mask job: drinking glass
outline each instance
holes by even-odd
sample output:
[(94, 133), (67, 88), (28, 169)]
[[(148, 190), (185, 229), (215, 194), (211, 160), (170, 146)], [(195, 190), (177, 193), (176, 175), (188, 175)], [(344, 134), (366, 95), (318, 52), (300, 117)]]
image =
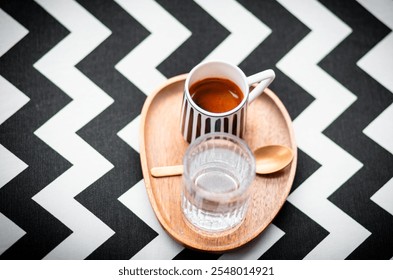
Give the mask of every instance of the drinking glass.
[(187, 150), (183, 160), (184, 169), (183, 176), (182, 203), (182, 209), (184, 216), (189, 223), (198, 230), (209, 232), (220, 232), (231, 229), (239, 225), (243, 220), (248, 207), (248, 203), (250, 195), (250, 186), (255, 176), (255, 159), (252, 152), (244, 141), (238, 137), (227, 133), (216, 132), (201, 136), (191, 143)]

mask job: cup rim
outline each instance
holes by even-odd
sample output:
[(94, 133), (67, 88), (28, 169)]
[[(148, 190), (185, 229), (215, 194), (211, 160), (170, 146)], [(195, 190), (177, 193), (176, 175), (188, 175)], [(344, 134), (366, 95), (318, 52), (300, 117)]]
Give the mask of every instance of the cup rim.
[[(217, 60), (211, 60), (204, 62), (200, 63), (193, 68), (189, 73), (186, 78), (185, 83), (185, 94), (187, 95), (187, 99), (191, 104), (193, 108), (197, 110), (201, 113), (207, 116), (212, 117), (223, 117), (231, 115), (235, 113), (240, 110), (244, 106), (248, 99), (249, 92), (246, 75), (244, 73), (238, 66), (225, 61)], [(246, 90), (243, 94), (244, 96), (242, 101), (234, 108), (228, 111), (219, 113), (211, 112), (204, 109), (197, 105), (192, 98), (189, 91), (189, 87), (190, 79), (195, 72), (200, 68), (209, 64), (223, 64), (233, 69), (238, 72), (242, 79), (244, 83), (243, 85)]]
[(186, 167), (186, 158), (188, 158), (194, 147), (200, 144), (205, 141), (211, 141), (211, 140), (219, 137), (233, 142), (237, 145), (241, 147), (248, 154), (251, 161), (251, 166), (250, 175), (244, 181), (245, 185), (247, 186), (246, 191), (240, 188), (230, 193), (229, 197), (227, 193), (212, 193), (200, 188), (198, 190), (205, 195), (218, 199), (224, 197), (224, 196), (228, 199), (233, 199), (239, 197), (242, 193), (245, 194), (249, 190), (254, 179), (256, 175), (256, 163), (254, 155), (247, 143), (241, 138), (226, 132), (210, 132), (212, 133), (205, 134), (199, 137), (190, 144), (187, 149), (183, 158), (183, 164), (184, 168), (183, 173), (183, 180), (191, 180), (190, 175)]

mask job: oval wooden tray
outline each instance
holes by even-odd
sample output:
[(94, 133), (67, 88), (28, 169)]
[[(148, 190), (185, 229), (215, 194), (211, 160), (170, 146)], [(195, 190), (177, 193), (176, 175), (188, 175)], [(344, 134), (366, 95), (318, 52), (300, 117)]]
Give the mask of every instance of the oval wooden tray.
[(186, 74), (170, 79), (147, 98), (142, 111), (140, 138), (140, 152), (142, 168), (147, 192), (152, 207), (160, 223), (170, 236), (185, 246), (203, 251), (222, 252), (236, 248), (250, 241), (263, 231), (272, 221), (286, 200), (294, 179), (297, 160), (297, 150), (291, 120), (284, 106), (275, 94), (269, 88), (251, 104), (248, 109), (246, 133), (244, 138), (252, 150), (259, 146), (271, 144), (280, 144), (292, 147), (295, 155), (291, 164), (281, 171), (274, 174), (263, 176), (257, 175), (252, 186), (253, 196), (245, 219), (241, 226), (234, 230), (212, 235), (195, 230), (187, 224), (183, 217), (180, 206), (180, 197), (182, 182), (181, 176), (161, 178), (153, 178), (150, 173), (151, 167), (181, 164), (183, 155), (188, 145), (180, 133), (179, 122), (184, 83)]

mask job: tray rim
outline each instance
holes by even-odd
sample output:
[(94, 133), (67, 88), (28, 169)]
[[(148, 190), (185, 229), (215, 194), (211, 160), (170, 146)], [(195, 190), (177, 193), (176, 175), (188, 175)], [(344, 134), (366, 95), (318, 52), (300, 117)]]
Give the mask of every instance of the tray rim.
[(160, 211), (159, 211), (151, 183), (150, 173), (147, 162), (145, 142), (145, 120), (151, 104), (156, 96), (161, 92), (161, 90), (173, 84), (186, 79), (188, 73), (184, 73), (170, 78), (156, 88), (146, 99), (141, 112), (140, 128), (139, 131), (140, 158), (143, 176), (145, 183), (145, 188), (147, 192), (149, 201), (155, 215), (161, 226), (175, 241), (184, 246), (195, 250), (218, 253), (223, 253), (240, 247), (250, 242), (258, 236), (271, 224), (273, 220), (281, 210), (286, 201), (292, 187), (297, 168), (297, 144), (293, 127), (292, 121), (286, 108), (278, 97), (268, 88), (266, 88), (263, 94), (267, 94), (273, 101), (282, 115), (288, 128), (289, 137), (294, 154), (291, 168), (288, 177), (288, 181), (290, 185), (283, 197), (284, 197), (283, 201), (279, 201), (279, 207), (277, 212), (272, 214), (270, 221), (262, 229), (254, 231), (252, 235), (244, 242), (219, 246), (221, 248), (208, 249), (190, 245), (184, 242), (183, 239), (178, 238), (179, 233), (174, 230), (170, 227)]

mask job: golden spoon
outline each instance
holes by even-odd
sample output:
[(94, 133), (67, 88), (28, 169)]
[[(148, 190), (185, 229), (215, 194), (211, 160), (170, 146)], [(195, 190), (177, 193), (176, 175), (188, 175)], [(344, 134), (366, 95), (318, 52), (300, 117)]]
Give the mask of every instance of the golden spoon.
[[(257, 148), (254, 152), (256, 163), (256, 174), (268, 174), (276, 172), (282, 169), (288, 165), (292, 160), (294, 155), (292, 151), (289, 147), (278, 145), (270, 145)], [(174, 165), (176, 166), (171, 166), (155, 167), (151, 168), (151, 175), (154, 177), (162, 177), (182, 175), (183, 171), (183, 165)]]

